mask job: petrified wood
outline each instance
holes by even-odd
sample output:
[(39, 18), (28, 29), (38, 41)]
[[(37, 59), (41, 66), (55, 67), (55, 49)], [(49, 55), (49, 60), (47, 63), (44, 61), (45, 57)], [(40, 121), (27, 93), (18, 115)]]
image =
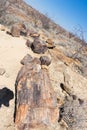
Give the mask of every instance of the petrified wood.
[(46, 52), (48, 48), (47, 47), (39, 38), (35, 38), (33, 43), (32, 44), (31, 48), (34, 53), (42, 54)]
[(58, 121), (59, 113), (57, 104), (57, 100), (56, 95), (51, 85), (48, 72), (46, 69), (41, 69), (41, 65), (36, 61), (34, 60), (28, 64), (24, 65), (19, 72), (17, 78), (16, 83), (17, 97), (16, 95), (17, 100), (16, 103), (16, 115), (15, 122), (17, 129), (18, 130), (30, 130), (34, 128), (34, 129), (42, 126), (48, 127), (49, 126), (53, 126)]

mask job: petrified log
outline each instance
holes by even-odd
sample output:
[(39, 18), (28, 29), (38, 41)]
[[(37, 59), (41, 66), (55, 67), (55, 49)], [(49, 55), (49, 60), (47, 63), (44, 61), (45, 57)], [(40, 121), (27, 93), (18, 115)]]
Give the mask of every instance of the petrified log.
[(14, 24), (11, 29), (11, 35), (14, 37), (19, 37), (21, 35), (26, 35), (26, 26), (24, 24), (20, 23), (16, 24)]
[(47, 51), (47, 47), (39, 38), (35, 38), (33, 44), (32, 42), (32, 47), (31, 47), (33, 51), (34, 52), (39, 54), (44, 53)]
[(57, 99), (54, 90), (52, 89), (49, 77), (48, 71), (45, 69), (41, 69), (41, 65), (37, 62), (34, 60), (28, 64), (24, 65), (19, 72), (17, 77), (16, 84), (17, 96), (16, 113), (16, 117), (15, 121), (17, 129), (18, 130), (27, 130), (36, 129), (42, 127), (46, 127), (53, 126), (58, 121), (59, 113), (57, 103)]
[(20, 29), (17, 25), (13, 25), (11, 29), (11, 35), (14, 37), (20, 37)]

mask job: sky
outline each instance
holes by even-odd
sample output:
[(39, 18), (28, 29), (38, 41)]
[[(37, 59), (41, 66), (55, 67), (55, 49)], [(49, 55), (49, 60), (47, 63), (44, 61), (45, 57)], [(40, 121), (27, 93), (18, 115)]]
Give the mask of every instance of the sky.
[[(33, 7), (38, 10), (42, 13), (46, 14), (58, 24), (69, 31), (79, 35), (82, 35), (82, 31), (83, 32), (85, 40), (87, 41), (87, 0), (25, 0), (27, 3)], [(79, 30), (81, 31), (78, 31)]]

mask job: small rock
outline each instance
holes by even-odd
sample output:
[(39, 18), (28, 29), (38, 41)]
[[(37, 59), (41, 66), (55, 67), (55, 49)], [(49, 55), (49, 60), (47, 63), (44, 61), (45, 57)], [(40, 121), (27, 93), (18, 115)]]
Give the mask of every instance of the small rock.
[(51, 63), (51, 59), (49, 57), (45, 56), (42, 56), (40, 57), (41, 65), (45, 65), (49, 66)]
[(77, 96), (76, 95), (72, 95), (73, 100), (76, 100), (77, 98)]
[(60, 123), (61, 127), (64, 128), (68, 128), (68, 126), (66, 122), (62, 119)]
[(80, 105), (82, 105), (84, 102), (85, 101), (79, 98), (78, 100)]
[(25, 65), (33, 60), (32, 56), (28, 54), (21, 60), (21, 64)]
[(50, 39), (47, 39), (46, 43), (47, 47), (47, 48), (51, 49), (55, 48), (54, 42)]
[(72, 93), (71, 89), (67, 86), (65, 84), (61, 83), (60, 85), (60, 89), (61, 88), (64, 93), (65, 91), (68, 95), (72, 95)]
[(35, 33), (30, 33), (30, 36), (34, 38), (36, 38), (40, 36), (40, 34), (33, 32)]
[(34, 42), (32, 43), (32, 47), (31, 47), (33, 51), (34, 52), (39, 54), (43, 53), (42, 54), (46, 52), (47, 50), (47, 46), (39, 39), (38, 38), (34, 39)]
[(47, 41), (46, 42), (50, 44), (50, 45), (54, 43), (53, 42), (52, 39), (47, 39)]
[(0, 69), (0, 75), (2, 75), (6, 72), (5, 69), (1, 68)]
[(44, 69), (48, 70), (48, 66), (44, 65), (42, 65), (41, 68)]

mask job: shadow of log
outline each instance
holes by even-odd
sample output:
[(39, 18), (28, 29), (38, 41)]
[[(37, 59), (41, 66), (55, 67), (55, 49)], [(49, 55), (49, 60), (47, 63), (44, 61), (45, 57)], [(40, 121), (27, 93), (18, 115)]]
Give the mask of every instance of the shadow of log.
[(9, 101), (14, 98), (14, 94), (13, 91), (12, 91), (9, 89), (5, 87), (1, 89), (0, 90), (0, 107), (2, 107), (2, 105), (6, 105), (4, 106), (9, 107)]

